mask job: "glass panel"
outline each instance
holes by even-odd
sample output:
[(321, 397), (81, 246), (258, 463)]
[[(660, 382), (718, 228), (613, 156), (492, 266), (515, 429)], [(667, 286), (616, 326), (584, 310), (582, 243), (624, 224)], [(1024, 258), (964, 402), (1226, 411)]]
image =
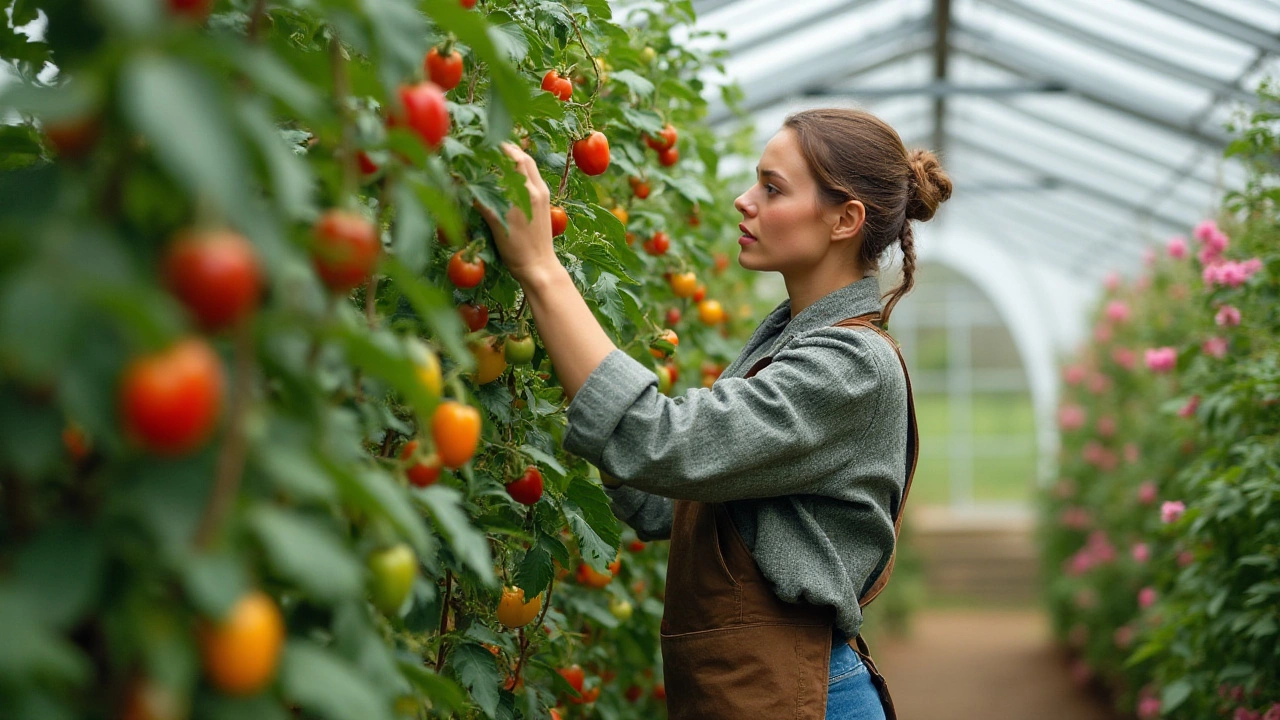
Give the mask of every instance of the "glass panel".
[(1024, 452), (1014, 455), (999, 457), (974, 457), (974, 502), (979, 503), (1026, 503), (1030, 501), (1036, 484), (1036, 459), (1033, 447)]

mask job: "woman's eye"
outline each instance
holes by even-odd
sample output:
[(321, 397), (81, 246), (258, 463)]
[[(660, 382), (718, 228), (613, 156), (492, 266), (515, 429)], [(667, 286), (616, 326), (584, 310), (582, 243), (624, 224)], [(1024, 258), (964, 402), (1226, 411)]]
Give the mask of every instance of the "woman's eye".
[(766, 184), (765, 187), (767, 194), (774, 194), (779, 192), (777, 188), (770, 184)]

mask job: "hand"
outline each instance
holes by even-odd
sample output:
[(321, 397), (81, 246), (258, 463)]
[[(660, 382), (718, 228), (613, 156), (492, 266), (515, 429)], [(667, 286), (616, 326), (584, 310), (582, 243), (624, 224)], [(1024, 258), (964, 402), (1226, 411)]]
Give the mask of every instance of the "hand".
[(507, 213), (507, 225), (505, 229), (497, 214), (488, 208), (477, 203), (476, 207), (491, 229), (499, 255), (515, 279), (523, 285), (531, 278), (548, 269), (560, 269), (560, 263), (554, 251), (551, 229), (549, 188), (538, 171), (535, 161), (519, 147), (510, 143), (503, 143), (501, 147), (516, 163), (518, 171), (525, 177), (533, 214), (532, 220), (517, 206), (513, 205)]

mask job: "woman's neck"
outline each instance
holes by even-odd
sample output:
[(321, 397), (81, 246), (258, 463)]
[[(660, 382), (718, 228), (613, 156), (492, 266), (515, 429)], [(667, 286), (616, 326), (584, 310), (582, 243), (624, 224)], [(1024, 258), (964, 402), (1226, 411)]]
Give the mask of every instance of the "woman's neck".
[(804, 275), (796, 275), (784, 276), (790, 302), (790, 314), (793, 319), (816, 301), (830, 293), (866, 277), (866, 272), (860, 267), (839, 266), (833, 263), (820, 264)]

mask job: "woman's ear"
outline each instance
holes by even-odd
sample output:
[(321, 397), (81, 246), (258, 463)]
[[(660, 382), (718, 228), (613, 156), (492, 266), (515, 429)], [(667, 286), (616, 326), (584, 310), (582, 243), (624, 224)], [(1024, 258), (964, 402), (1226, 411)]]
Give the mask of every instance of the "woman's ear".
[(860, 200), (848, 200), (837, 208), (838, 214), (835, 218), (832, 230), (832, 241), (838, 241), (847, 240), (856, 237), (862, 230), (866, 215), (865, 206)]

